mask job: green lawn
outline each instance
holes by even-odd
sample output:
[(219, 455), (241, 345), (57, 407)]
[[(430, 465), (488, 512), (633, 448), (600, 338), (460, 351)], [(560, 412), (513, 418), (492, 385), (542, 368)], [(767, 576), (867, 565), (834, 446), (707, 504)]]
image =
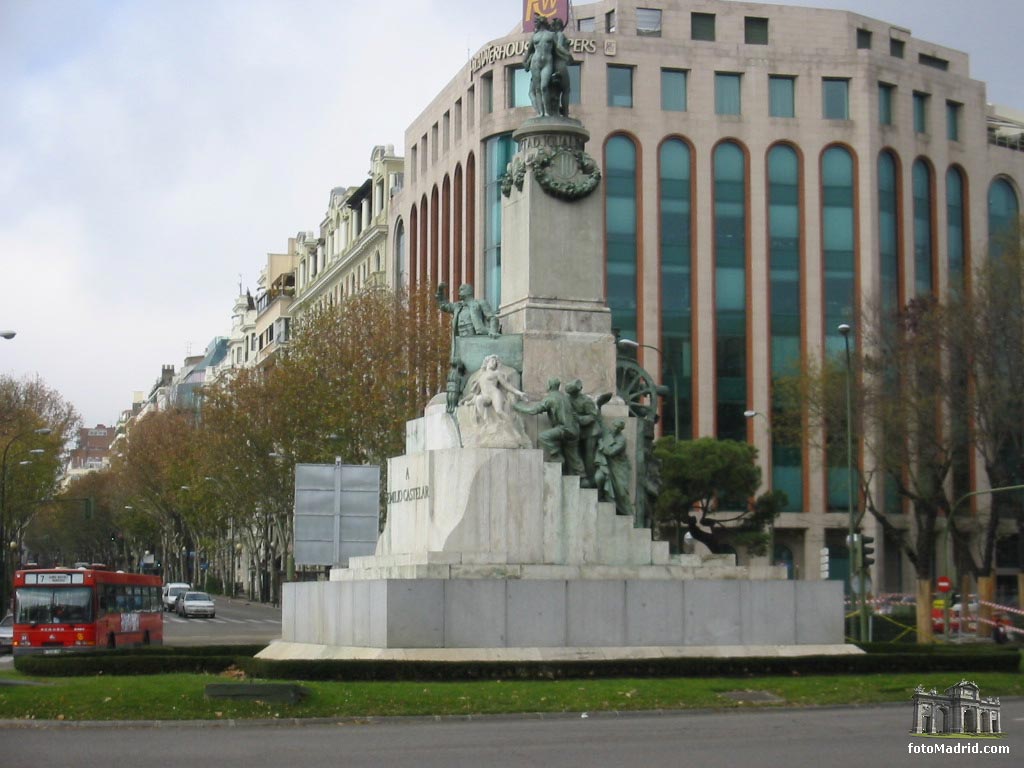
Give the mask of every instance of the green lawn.
[[(209, 675), (175, 674), (144, 676), (103, 676), (83, 678), (37, 678), (38, 685), (0, 685), (0, 719), (147, 720), (290, 717), (336, 717), (493, 714), (501, 713), (770, 707), (775, 706), (815, 706), (910, 701), (917, 684), (941, 690), (965, 677), (977, 683), (985, 696), (1024, 696), (1024, 675), (1017, 673), (923, 673), (890, 675), (803, 676), (714, 679), (689, 678), (427, 683), (393, 682), (350, 683), (328, 682), (300, 683), (311, 694), (299, 704), (206, 700), (203, 689), (210, 682), (231, 682), (228, 678)], [(747, 703), (722, 694), (737, 691), (767, 691), (783, 701), (776, 703)], [(30, 680), (17, 672), (0, 673), (1, 680)]]

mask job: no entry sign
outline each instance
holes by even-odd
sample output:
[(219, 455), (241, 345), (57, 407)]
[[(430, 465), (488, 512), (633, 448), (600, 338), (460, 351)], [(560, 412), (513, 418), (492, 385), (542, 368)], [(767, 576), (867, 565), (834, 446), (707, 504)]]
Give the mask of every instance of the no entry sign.
[(945, 576), (942, 576), (937, 579), (937, 587), (938, 591), (942, 593), (946, 593), (950, 591), (952, 587), (952, 583), (949, 577)]

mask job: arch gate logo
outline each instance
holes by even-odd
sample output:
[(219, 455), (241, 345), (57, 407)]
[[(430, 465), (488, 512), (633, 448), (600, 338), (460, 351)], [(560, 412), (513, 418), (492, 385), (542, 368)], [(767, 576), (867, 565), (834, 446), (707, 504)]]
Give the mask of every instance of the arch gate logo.
[[(913, 719), (910, 734), (922, 738), (949, 739), (998, 739), (1003, 737), (1000, 700), (995, 697), (983, 697), (978, 685), (965, 679), (939, 693), (936, 689), (926, 690), (921, 684), (915, 689), (913, 700)], [(978, 741), (971, 743), (949, 743), (919, 744), (912, 742), (907, 746), (910, 753), (938, 752), (956, 754), (1008, 753), (1010, 747), (999, 745), (983, 745)]]

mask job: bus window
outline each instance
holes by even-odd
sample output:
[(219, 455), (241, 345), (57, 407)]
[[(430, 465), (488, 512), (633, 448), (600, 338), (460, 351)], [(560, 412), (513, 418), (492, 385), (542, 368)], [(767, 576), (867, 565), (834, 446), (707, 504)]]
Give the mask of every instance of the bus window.
[(19, 587), (16, 592), (17, 612), (15, 624), (83, 623), (92, 621), (92, 589), (88, 587), (57, 588), (49, 587)]

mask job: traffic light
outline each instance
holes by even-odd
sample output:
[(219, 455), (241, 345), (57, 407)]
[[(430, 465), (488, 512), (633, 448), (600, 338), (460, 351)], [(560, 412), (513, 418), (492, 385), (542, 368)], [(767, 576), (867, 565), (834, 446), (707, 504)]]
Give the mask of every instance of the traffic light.
[(873, 556), (875, 549), (873, 545), (875, 538), (867, 535), (862, 535), (860, 545), (860, 559), (863, 569), (867, 570), (875, 561)]
[(861, 534), (857, 533), (847, 536), (847, 542), (849, 549), (850, 574), (855, 574), (860, 572), (862, 560), (861, 547)]

